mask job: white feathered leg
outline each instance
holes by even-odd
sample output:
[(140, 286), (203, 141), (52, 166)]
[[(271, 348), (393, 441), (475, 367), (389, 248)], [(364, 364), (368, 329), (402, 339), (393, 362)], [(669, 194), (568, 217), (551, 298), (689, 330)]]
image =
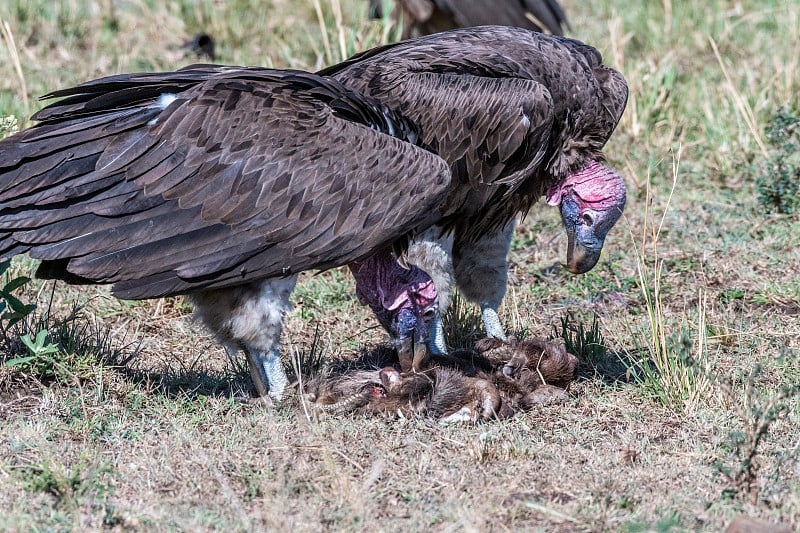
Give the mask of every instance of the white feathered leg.
[(292, 276), (286, 278), (267, 280), (252, 283), (231, 289), (203, 291), (189, 296), (196, 307), (197, 314), (230, 352), (231, 347), (242, 348), (247, 356), (252, 379), (259, 395), (277, 401), (282, 399), (288, 381), (279, 356), (279, 345), (284, 315), (291, 307), (289, 299), (298, 277)]
[(430, 349), (433, 354), (446, 354), (447, 350), (442, 321), (442, 316), (450, 305), (455, 280), (452, 260), (453, 240), (452, 233), (441, 235), (439, 229), (434, 227), (416, 236), (407, 253), (408, 262), (417, 266), (427, 273), (432, 279), (437, 290), (439, 301), (439, 308), (432, 324), (429, 339)]
[(507, 258), (515, 226), (515, 220), (511, 219), (499, 232), (488, 234), (476, 241), (471, 241), (462, 245), (457, 238), (453, 247), (453, 261), (455, 281), (464, 298), (480, 306), (487, 336), (506, 340), (506, 335), (498, 315), (497, 310), (506, 292), (508, 263)]

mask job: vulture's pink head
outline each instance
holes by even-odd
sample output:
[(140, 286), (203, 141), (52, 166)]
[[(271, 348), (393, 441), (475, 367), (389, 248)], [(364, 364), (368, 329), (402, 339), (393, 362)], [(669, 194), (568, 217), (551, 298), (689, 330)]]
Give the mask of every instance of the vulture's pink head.
[(430, 276), (418, 267), (410, 264), (408, 269), (402, 267), (389, 252), (380, 252), (364, 260), (349, 265), (356, 281), (356, 293), (361, 303), (370, 306), (381, 324), (390, 335), (397, 349), (402, 371), (407, 372), (419, 369), (427, 357), (428, 334), (438, 309), (438, 294)]
[(562, 182), (547, 191), (547, 202), (551, 205), (560, 205), (563, 223), (568, 235), (568, 244), (566, 269), (575, 274), (585, 273), (595, 266), (599, 259), (606, 235), (621, 216), (626, 202), (626, 190), (624, 182), (617, 173), (593, 160), (582, 170), (569, 176)]

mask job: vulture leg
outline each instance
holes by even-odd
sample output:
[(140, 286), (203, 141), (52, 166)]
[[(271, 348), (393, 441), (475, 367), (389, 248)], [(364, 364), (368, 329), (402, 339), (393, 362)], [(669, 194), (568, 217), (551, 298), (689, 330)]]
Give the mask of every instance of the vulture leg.
[(438, 310), (435, 316), (431, 327), (430, 336), (430, 351), (435, 355), (443, 355), (447, 354), (447, 348), (444, 334), (441, 310)]
[(433, 320), (429, 337), (430, 350), (434, 354), (446, 354), (447, 350), (442, 323), (442, 314), (448, 309), (452, 296), (452, 292), (455, 282), (452, 259), (453, 241), (452, 233), (441, 235), (439, 228), (433, 227), (415, 237), (408, 250), (407, 255), (408, 262), (417, 266), (427, 273), (433, 281), (437, 291), (439, 300), (439, 308)]
[(267, 352), (245, 348), (244, 350), (247, 356), (250, 373), (258, 394), (259, 398), (269, 398), (277, 402), (281, 400), (284, 391), (288, 383), (288, 379), (282, 366), (279, 355), (278, 346)]
[(247, 356), (251, 375), (259, 395), (268, 397), (275, 401), (281, 400), (288, 381), (279, 356), (279, 344), (284, 315), (291, 307), (289, 298), (297, 279), (296, 275), (285, 278), (263, 280), (232, 288), (203, 291), (190, 295), (198, 315), (230, 353), (232, 347), (242, 348)]
[(480, 306), (487, 336), (505, 340), (506, 335), (498, 315), (497, 310), (506, 292), (508, 263), (507, 258), (516, 221), (512, 218), (500, 231), (487, 234), (477, 239), (462, 243), (457, 238), (454, 244), (454, 252), (453, 256), (455, 280), (460, 291), (466, 299)]
[(503, 327), (500, 321), (497, 311), (497, 307), (486, 304), (481, 304), (481, 312), (487, 336), (503, 340), (507, 338)]

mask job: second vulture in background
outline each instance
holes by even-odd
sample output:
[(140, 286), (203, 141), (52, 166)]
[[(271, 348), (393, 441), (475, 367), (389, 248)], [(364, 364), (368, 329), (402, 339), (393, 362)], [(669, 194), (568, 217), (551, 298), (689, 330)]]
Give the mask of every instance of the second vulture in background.
[[(603, 65), (599, 51), (579, 41), (510, 27), (487, 26), (440, 33), (371, 50), (319, 72), (327, 75), (403, 114), (421, 130), (421, 146), (441, 156), (450, 166), (453, 177), (441, 211), (448, 214), (424, 234), (418, 236), (409, 250), (408, 260), (431, 275), (439, 294), (441, 313), (447, 308), (454, 284), (468, 300), (480, 305), (488, 337), (506, 338), (497, 314), (507, 284), (507, 257), (517, 214), (524, 214), (544, 194), (549, 205), (560, 206), (563, 223), (568, 235), (567, 270), (581, 274), (591, 269), (599, 258), (605, 236), (621, 215), (627, 197), (622, 177), (602, 165), (602, 151), (624, 111), (628, 94), (627, 83), (618, 71)], [(441, 320), (437, 317), (432, 338), (434, 352), (446, 352)]]
[[(487, 25), (514, 26), (536, 31), (548, 32), (555, 35), (562, 35), (564, 26), (569, 29), (569, 24), (563, 10), (556, 0), (395, 0), (394, 16), (401, 19), (403, 24), (403, 38), (435, 33), (453, 29)], [(370, 0), (370, 13), (373, 18), (382, 18), (384, 14), (383, 5), (385, 0)]]

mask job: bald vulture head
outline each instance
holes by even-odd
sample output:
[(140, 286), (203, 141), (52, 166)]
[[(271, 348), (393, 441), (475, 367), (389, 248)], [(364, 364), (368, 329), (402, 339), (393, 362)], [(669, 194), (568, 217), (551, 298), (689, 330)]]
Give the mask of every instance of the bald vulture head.
[(587, 272), (593, 268), (599, 259), (607, 233), (621, 217), (626, 200), (626, 189), (619, 175), (594, 160), (584, 168), (548, 190), (546, 198), (549, 205), (560, 206), (561, 216), (568, 238), (567, 258), (565, 268), (572, 273), (579, 274)]
[(376, 255), (361, 261), (348, 265), (356, 280), (356, 293), (361, 303), (370, 307), (380, 323), (389, 334), (393, 341), (397, 350), (402, 371), (419, 370), (427, 358), (428, 335), (435, 315), (438, 309), (438, 296), (436, 288), (429, 275), (414, 265), (402, 266), (395, 260), (384, 255)]

